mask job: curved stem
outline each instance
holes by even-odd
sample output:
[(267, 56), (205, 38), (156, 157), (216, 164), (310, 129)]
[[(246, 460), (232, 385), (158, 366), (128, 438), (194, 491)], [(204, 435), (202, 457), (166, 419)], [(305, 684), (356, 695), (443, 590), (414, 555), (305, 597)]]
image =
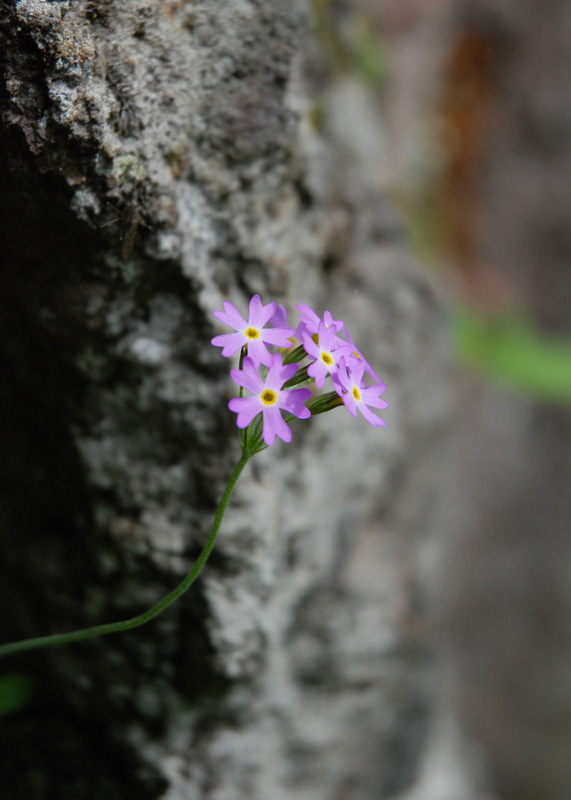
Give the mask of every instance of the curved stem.
[(57, 634), (23, 640), (7, 644), (0, 645), (0, 657), (29, 650), (61, 645), (86, 639), (126, 630), (140, 626), (154, 618), (174, 602), (191, 586), (202, 570), (214, 546), (219, 528), (231, 495), (236, 483), (250, 456), (243, 454), (231, 474), (218, 506), (208, 538), (197, 560), (187, 575), (171, 592), (145, 612), (133, 618), (113, 623), (104, 624), (64, 634)]

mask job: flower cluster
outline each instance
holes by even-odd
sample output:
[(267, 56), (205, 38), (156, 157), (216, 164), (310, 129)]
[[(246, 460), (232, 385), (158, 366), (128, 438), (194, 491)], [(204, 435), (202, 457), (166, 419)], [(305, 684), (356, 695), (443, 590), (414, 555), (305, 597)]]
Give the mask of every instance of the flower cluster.
[[(327, 310), (321, 318), (305, 303), (298, 305), (299, 321), (296, 328), (288, 327), (286, 308), (273, 302), (263, 305), (259, 296), (255, 294), (250, 301), (247, 321), (231, 302), (223, 302), (224, 310), (212, 312), (219, 321), (233, 328), (235, 332), (214, 336), (212, 344), (222, 348), (222, 355), (228, 357), (240, 352), (240, 369), (231, 369), (231, 376), (240, 388), (239, 396), (230, 400), (229, 407), (237, 416), (237, 426), (243, 430), (242, 447), (252, 453), (272, 445), (276, 436), (287, 442), (291, 441), (292, 434), (287, 422), (295, 416), (301, 420), (344, 404), (354, 417), (358, 410), (368, 423), (376, 427), (387, 424), (371, 409), (384, 409), (388, 405), (380, 396), (386, 388), (350, 337), (342, 320), (335, 320)], [(302, 388), (311, 384), (321, 389), (329, 376), (334, 390), (322, 395), (315, 395), (311, 388)], [(244, 388), (251, 394), (243, 397)], [(304, 367), (304, 359), (310, 359)]]

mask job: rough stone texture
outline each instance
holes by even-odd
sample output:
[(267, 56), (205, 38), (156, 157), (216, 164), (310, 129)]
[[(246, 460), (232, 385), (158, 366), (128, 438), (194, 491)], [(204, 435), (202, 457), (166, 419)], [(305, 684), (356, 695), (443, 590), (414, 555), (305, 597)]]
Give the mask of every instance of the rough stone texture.
[[(256, 458), (239, 486), (208, 569), (188, 595), (150, 625), (132, 632), (11, 660), (11, 666), (36, 677), (36, 700), (26, 709), (1, 721), (2, 783), (11, 799), (28, 798), (300, 799), (389, 797), (407, 787), (414, 775), (423, 738), (429, 669), (416, 551), (438, 477), (439, 455), (447, 418), (447, 358), (440, 307), (407, 256), (402, 229), (383, 196), (382, 122), (355, 75), (336, 73), (310, 35), (310, 12), (304, 3), (200, 0), (196, 2), (44, 2), (4, 2), (0, 12), (2, 174), (0, 182), (2, 242), (0, 438), (4, 445), (0, 482), (3, 559), (3, 640), (71, 629), (137, 614), (173, 587), (196, 557), (237, 452), (228, 400), (228, 366), (208, 341), (217, 330), (211, 312), (227, 298), (244, 307), (252, 292), (293, 305), (303, 300), (341, 315), (389, 386), (388, 428), (377, 432), (340, 410), (296, 427), (291, 446), (277, 445)], [(315, 129), (315, 98), (320, 104), (321, 128)]]

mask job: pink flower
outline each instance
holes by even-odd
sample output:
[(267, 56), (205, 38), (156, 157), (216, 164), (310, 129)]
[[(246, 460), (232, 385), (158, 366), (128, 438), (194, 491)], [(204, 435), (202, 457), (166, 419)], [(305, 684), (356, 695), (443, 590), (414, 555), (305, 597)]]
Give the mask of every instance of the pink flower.
[(337, 370), (340, 358), (344, 356), (349, 357), (351, 353), (351, 347), (346, 343), (337, 346), (336, 342), (343, 342), (336, 335), (336, 325), (332, 324), (328, 327), (324, 319), (319, 321), (318, 328), (318, 342), (316, 343), (306, 329), (302, 335), (303, 345), (309, 357), (315, 360), (307, 369), (307, 374), (315, 379), (316, 386), (320, 388), (324, 385), (325, 378), (328, 374), (333, 375)]
[(336, 337), (336, 346), (348, 344), (350, 345), (350, 353), (346, 360), (346, 364), (350, 372), (351, 372), (356, 365), (360, 364), (364, 365), (364, 370), (373, 380), (377, 384), (386, 387), (382, 382), (371, 366), (354, 343), (346, 328), (343, 326), (341, 330), (347, 339), (344, 339), (339, 336)]
[(268, 446), (272, 446), (276, 436), (289, 443), (292, 437), (291, 430), (282, 417), (281, 410), (301, 419), (310, 418), (310, 411), (303, 404), (311, 395), (310, 389), (282, 389), (283, 385), (297, 372), (297, 364), (282, 365), (282, 358), (280, 354), (273, 355), (265, 380), (259, 375), (256, 364), (252, 358), (248, 356), (243, 359), (243, 368), (231, 370), (232, 379), (239, 385), (251, 392), (253, 396), (234, 398), (228, 404), (230, 410), (237, 413), (237, 427), (246, 428), (260, 412), (263, 416), (263, 439)]
[[(304, 331), (307, 331), (310, 336), (315, 336), (318, 332), (319, 323), (323, 320), (306, 303), (302, 303), (296, 306), (299, 313), (300, 323), (297, 330), (297, 336), (301, 339)], [(331, 313), (327, 309), (324, 313), (323, 319), (327, 328), (332, 327), (337, 331), (343, 328), (343, 322), (340, 320), (333, 320)]]
[(278, 305), (276, 303), (276, 309), (273, 315), (270, 320), (270, 324), (274, 327), (289, 327), (287, 323), (287, 311), (285, 305), (282, 304)]
[(236, 333), (226, 334), (216, 336), (210, 341), (214, 345), (223, 348), (222, 355), (229, 358), (247, 344), (248, 354), (256, 365), (263, 364), (269, 367), (272, 363), (273, 357), (266, 345), (275, 345), (279, 347), (291, 347), (290, 337), (294, 335), (294, 329), (286, 326), (280, 326), (269, 328), (264, 327), (276, 313), (276, 302), (262, 305), (259, 295), (255, 295), (250, 299), (248, 322), (244, 319), (233, 304), (227, 301), (223, 303), (224, 311), (213, 311), (214, 315), (217, 319), (235, 329)]
[(334, 387), (351, 414), (356, 418), (358, 409), (368, 423), (376, 427), (387, 425), (382, 419), (372, 412), (370, 408), (381, 409), (388, 407), (388, 403), (379, 397), (387, 388), (381, 383), (369, 386), (364, 383), (363, 378), (366, 367), (365, 362), (358, 362), (348, 370), (344, 358), (341, 358), (338, 369), (332, 378)]

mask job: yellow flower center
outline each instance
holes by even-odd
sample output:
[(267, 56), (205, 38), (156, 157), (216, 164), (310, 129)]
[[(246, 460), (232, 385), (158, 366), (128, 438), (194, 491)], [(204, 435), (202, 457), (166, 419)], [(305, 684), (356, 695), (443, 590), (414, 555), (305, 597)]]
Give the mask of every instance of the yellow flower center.
[(260, 395), (260, 399), (262, 400), (263, 404), (268, 406), (273, 405), (277, 402), (277, 393), (270, 389), (265, 389)]
[(361, 400), (361, 396), (360, 392), (358, 388), (354, 386), (352, 390), (352, 394), (354, 398), (356, 401), (360, 401)]
[(329, 368), (334, 362), (332, 356), (327, 352), (322, 352), (321, 355), (321, 359)]
[(260, 333), (258, 329), (252, 327), (248, 327), (244, 332), (245, 335), (248, 339), (252, 340), (260, 338)]

